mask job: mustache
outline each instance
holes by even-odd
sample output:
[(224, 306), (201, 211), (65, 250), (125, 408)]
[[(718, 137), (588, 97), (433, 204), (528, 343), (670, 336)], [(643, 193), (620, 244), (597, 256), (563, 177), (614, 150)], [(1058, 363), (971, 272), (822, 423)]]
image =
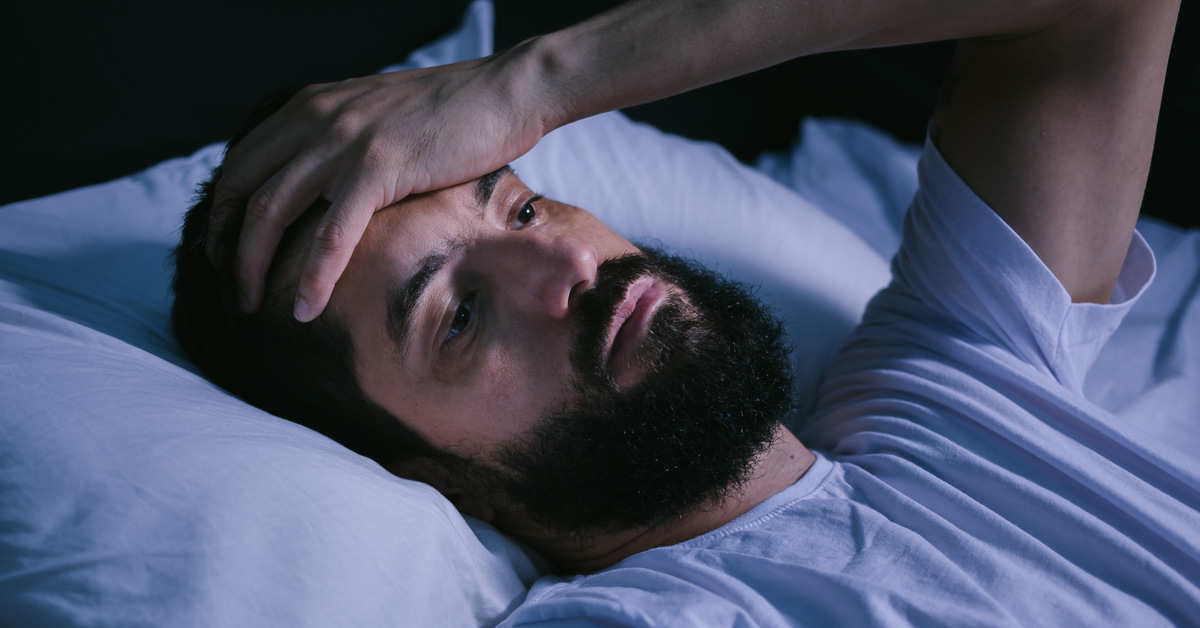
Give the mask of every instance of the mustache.
[(578, 328), (570, 356), (571, 361), (578, 377), (595, 385), (613, 386), (611, 376), (607, 373), (605, 353), (607, 334), (613, 323), (617, 312), (631, 284), (642, 277), (660, 273), (657, 265), (644, 254), (629, 254), (604, 261), (598, 266), (595, 286), (578, 298), (577, 320)]

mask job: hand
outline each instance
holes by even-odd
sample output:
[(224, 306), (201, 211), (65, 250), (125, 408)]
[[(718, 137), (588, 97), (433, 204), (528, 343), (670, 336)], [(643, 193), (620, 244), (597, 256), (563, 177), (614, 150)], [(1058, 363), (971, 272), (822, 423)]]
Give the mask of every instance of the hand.
[(445, 66), (378, 75), (307, 87), (228, 151), (216, 189), (208, 246), (210, 258), (218, 226), (241, 217), (243, 224), (233, 266), (243, 311), (254, 312), (261, 306), (266, 275), (284, 231), (321, 196), (332, 203), (318, 225), (302, 263), (293, 315), (307, 322), (321, 313), (374, 213), (412, 194), (443, 188), (488, 173), (527, 152), (549, 130), (533, 112), (532, 99), (523, 97), (518, 81), (505, 76), (498, 56)]

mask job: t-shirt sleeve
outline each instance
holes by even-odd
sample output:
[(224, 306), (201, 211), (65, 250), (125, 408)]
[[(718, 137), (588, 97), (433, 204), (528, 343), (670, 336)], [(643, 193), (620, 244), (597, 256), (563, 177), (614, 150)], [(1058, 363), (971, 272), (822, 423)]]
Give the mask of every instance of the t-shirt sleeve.
[(920, 187), (906, 219), (902, 246), (892, 263), (893, 283), (875, 301), (881, 313), (895, 306), (909, 310), (915, 298), (922, 316), (955, 332), (973, 335), (972, 341), (989, 344), (1050, 375), (1066, 387), (1079, 392), (1086, 373), (1098, 352), (1154, 277), (1156, 267), (1153, 254), (1141, 235), (1135, 231), (1109, 304), (1074, 303), (1060, 282), (1030, 247), (956, 174), (928, 139), (918, 167)]

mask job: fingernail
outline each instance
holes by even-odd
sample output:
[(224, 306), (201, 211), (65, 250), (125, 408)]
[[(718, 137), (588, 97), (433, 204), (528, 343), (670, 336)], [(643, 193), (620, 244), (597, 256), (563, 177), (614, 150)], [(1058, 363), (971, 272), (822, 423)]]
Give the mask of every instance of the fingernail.
[(312, 308), (310, 303), (302, 297), (297, 297), (294, 309), (294, 317), (301, 322), (309, 322), (315, 317), (312, 313)]

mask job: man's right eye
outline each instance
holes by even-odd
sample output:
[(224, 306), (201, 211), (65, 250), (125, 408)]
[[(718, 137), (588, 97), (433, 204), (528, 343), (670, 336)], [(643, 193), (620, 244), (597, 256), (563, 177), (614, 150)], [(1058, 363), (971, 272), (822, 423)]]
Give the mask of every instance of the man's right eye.
[(474, 318), (475, 296), (473, 293), (463, 300), (458, 306), (456, 310), (447, 333), (444, 343), (448, 343), (461, 332), (465, 330), (470, 324)]

